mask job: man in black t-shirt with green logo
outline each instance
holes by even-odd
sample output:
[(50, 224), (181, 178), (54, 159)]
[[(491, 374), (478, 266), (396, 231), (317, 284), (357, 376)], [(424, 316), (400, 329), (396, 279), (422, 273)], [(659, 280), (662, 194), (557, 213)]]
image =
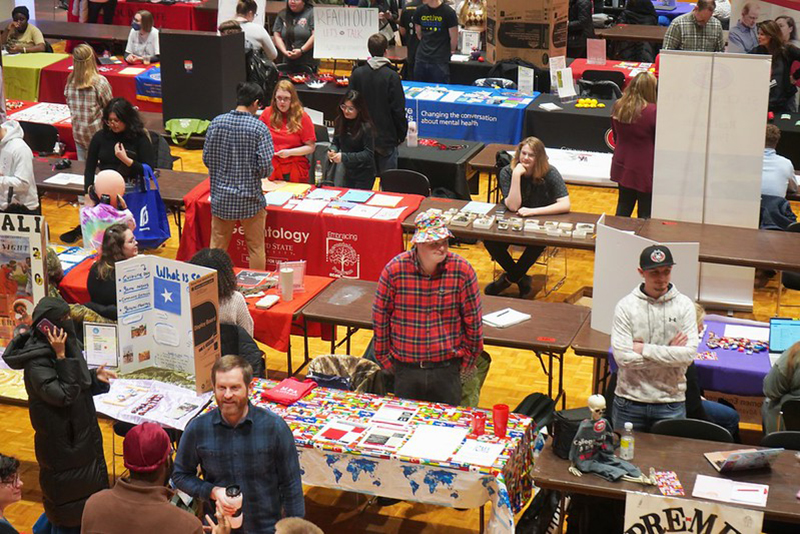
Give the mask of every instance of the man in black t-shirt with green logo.
[(414, 65), (414, 77), (416, 81), (435, 83), (449, 83), (450, 76), (449, 65), (451, 53), (457, 49), (458, 31), (457, 16), (453, 8), (439, 0), (423, 0), (423, 5), (416, 9), (414, 16), (415, 31), (419, 40)]

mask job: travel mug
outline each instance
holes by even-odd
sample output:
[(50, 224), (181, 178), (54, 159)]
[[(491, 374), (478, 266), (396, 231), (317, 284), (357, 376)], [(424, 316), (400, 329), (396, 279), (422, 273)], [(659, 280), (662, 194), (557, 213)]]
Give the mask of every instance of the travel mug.
[(293, 274), (294, 272), (292, 268), (281, 268), (279, 276), (279, 285), (282, 297), (285, 302), (289, 302), (293, 300)]

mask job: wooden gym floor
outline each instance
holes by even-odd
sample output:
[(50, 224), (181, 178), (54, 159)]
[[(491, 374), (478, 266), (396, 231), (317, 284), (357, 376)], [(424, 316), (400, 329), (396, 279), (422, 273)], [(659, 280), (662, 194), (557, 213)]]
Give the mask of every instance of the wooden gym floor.
[[(388, 507), (366, 506), (367, 500), (364, 495), (307, 486), (305, 490), (308, 519), (319, 525), (327, 533), (363, 532), (398, 533), (423, 533), (446, 532), (456, 534), (478, 531), (478, 510), (459, 511), (452, 509), (413, 503), (401, 503)], [(33, 434), (26, 408), (0, 404), (0, 452), (17, 457), (22, 462), (23, 500), (7, 509), (6, 516), (19, 531), (29, 531), (42, 511), (42, 497), (38, 482), (38, 469), (33, 448)], [(487, 347), (494, 361), (481, 394), (480, 407), (487, 408), (502, 402), (514, 407), (528, 394), (535, 391), (546, 391), (547, 382), (539, 364), (532, 354), (510, 349)], [(593, 283), (593, 252), (560, 249), (550, 263), (548, 288), (564, 274), (564, 257), (568, 258), (568, 277), (560, 289), (546, 297), (547, 301), (560, 302), (580, 289)], [(591, 392), (592, 360), (575, 356), (570, 350), (566, 358), (565, 382), (568, 408), (583, 405)], [(573, 210), (600, 214), (604, 212), (614, 213), (617, 192), (613, 189), (569, 186)], [(58, 236), (78, 223), (77, 207), (63, 204), (71, 199), (47, 197), (43, 201), (43, 212), (50, 226), (51, 241), (57, 242)], [(452, 250), (468, 259), (477, 271), (481, 288), (493, 280), (493, 265), (483, 245), (460, 246)], [(766, 288), (754, 290), (754, 313), (736, 315), (764, 321), (774, 314), (777, 282), (773, 279)], [(262, 345), (267, 355), (267, 364), (270, 378), (283, 378), (286, 373), (286, 356)], [(200, 152), (173, 148), (173, 154), (183, 157), (183, 170), (205, 172)], [(112, 433), (109, 421), (101, 420), (105, 444), (105, 454), (111, 473), (112, 451)], [(173, 223), (172, 238), (156, 254), (174, 259), (178, 246), (177, 230)], [(370, 338), (369, 332), (360, 332), (354, 337), (353, 354), (362, 354)], [(329, 345), (317, 339), (311, 341), (311, 355), (328, 354)], [(293, 337), (293, 351), (299, 362), (302, 352), (302, 338)], [(784, 305), (800, 305), (799, 295), (789, 292), (784, 298)], [(544, 278), (544, 266), (536, 265), (533, 274), (540, 283)], [(124, 469), (120, 459), (116, 459), (117, 474)], [(636, 265), (620, 265), (619, 269), (635, 269)], [(474, 198), (478, 200), (485, 199), (485, 191)], [(792, 315), (792, 310), (784, 308), (783, 313)], [(481, 186), (487, 185), (484, 175)]]

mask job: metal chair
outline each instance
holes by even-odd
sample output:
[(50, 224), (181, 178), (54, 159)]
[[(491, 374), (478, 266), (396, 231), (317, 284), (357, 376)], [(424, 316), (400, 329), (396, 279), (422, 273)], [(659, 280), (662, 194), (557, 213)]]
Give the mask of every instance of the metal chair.
[(704, 420), (683, 418), (685, 419), (668, 419), (659, 421), (651, 427), (651, 433), (679, 437), (729, 443), (734, 443), (734, 439), (728, 430), (716, 424)]
[(381, 190), (388, 192), (407, 194), (418, 194), (426, 197), (430, 196), (431, 192), (430, 184), (428, 178), (424, 175), (416, 171), (405, 169), (394, 169), (385, 171), (381, 174), (380, 179)]
[(789, 431), (800, 431), (800, 400), (786, 400), (781, 406), (780, 416), (783, 424), (779, 428)]
[(782, 448), (796, 451), (800, 451), (800, 431), (777, 431), (766, 435), (762, 440), (760, 444), (762, 447), (777, 448)]

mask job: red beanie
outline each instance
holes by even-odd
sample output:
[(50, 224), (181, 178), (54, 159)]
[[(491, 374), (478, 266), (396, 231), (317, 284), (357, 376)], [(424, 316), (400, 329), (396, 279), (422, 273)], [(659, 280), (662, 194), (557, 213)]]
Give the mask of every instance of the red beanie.
[(123, 446), (124, 466), (134, 472), (153, 472), (166, 461), (171, 451), (171, 445), (170, 438), (162, 427), (155, 423), (148, 422), (136, 426), (127, 433), (124, 439)]

